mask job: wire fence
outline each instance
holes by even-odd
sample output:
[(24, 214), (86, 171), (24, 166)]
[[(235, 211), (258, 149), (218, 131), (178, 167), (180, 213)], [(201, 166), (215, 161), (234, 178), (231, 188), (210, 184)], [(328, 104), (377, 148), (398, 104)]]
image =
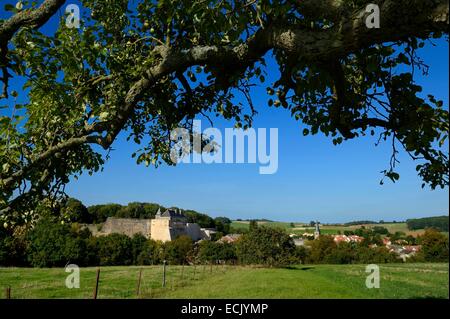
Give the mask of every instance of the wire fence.
[(226, 264), (212, 264), (174, 265), (132, 266), (105, 267), (91, 268), (80, 268), (79, 288), (70, 289), (66, 285), (66, 279), (69, 274), (65, 272), (63, 268), (49, 268), (45, 269), (25, 268), (0, 268), (0, 287), (4, 289), (2, 298), (12, 299), (55, 298), (78, 298), (82, 299), (113, 298), (162, 298), (170, 296), (172, 292), (189, 287), (199, 286), (199, 289), (207, 290), (210, 286), (207, 281), (214, 280), (226, 275), (230, 270), (235, 270), (243, 266)]

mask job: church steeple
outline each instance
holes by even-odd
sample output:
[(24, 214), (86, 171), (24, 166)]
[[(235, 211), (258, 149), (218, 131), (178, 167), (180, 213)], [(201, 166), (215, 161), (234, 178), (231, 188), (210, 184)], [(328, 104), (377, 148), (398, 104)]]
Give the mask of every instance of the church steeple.
[(320, 235), (320, 230), (319, 223), (317, 220), (315, 224), (314, 239), (317, 239)]

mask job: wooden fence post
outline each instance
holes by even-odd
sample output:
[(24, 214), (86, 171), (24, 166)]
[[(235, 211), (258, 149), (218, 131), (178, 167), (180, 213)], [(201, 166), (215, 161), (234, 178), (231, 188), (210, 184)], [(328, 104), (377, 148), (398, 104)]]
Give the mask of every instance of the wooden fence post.
[(193, 278), (195, 282), (196, 272), (196, 265), (194, 262), (194, 269)]
[(12, 287), (8, 286), (6, 288), (6, 295), (5, 293), (6, 299), (11, 299), (11, 288)]
[(183, 282), (184, 276), (184, 261), (182, 265), (181, 276), (181, 282)]
[(96, 283), (94, 288), (93, 299), (97, 299), (98, 291), (99, 282), (100, 274), (100, 268), (97, 268), (96, 275)]
[(166, 285), (166, 260), (164, 260), (163, 263), (163, 278), (162, 287), (165, 287)]
[(138, 279), (136, 293), (138, 299), (140, 295), (141, 277), (142, 279), (142, 267), (139, 272), (139, 274)]

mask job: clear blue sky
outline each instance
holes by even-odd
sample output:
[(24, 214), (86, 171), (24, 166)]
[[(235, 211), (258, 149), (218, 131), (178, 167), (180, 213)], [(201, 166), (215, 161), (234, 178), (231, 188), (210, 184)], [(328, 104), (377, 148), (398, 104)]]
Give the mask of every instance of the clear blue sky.
[[(319, 220), (323, 222), (339, 222), (364, 219), (377, 220), (402, 220), (407, 218), (447, 214), (449, 209), (448, 189), (433, 191), (421, 188), (421, 180), (416, 176), (415, 163), (404, 153), (400, 153), (398, 171), (401, 175), (400, 181), (394, 184), (389, 181), (380, 186), (381, 171), (387, 168), (391, 152), (388, 143), (375, 146), (375, 137), (366, 137), (346, 142), (335, 147), (331, 140), (321, 135), (303, 137), (300, 123), (291, 118), (287, 111), (267, 108), (267, 97), (264, 84), (253, 92), (254, 101), (259, 113), (253, 126), (266, 128), (275, 127), (279, 129), (279, 169), (276, 175), (258, 175), (258, 164), (231, 165), (223, 164), (201, 164), (181, 165), (176, 167), (162, 166), (157, 169), (136, 164), (130, 155), (138, 149), (137, 145), (126, 141), (123, 133), (113, 146), (114, 150), (103, 171), (93, 176), (85, 174), (77, 180), (70, 183), (66, 189), (68, 194), (81, 200), (87, 205), (113, 202), (123, 204), (134, 201), (155, 202), (167, 206), (174, 206), (201, 211), (212, 216), (226, 216), (232, 218), (264, 218), (286, 221), (302, 221)], [(430, 75), (425, 78), (419, 77), (418, 82), (423, 85), (425, 94), (431, 93), (448, 105), (449, 66), (448, 62), (449, 50), (447, 41), (440, 40), (437, 47), (427, 45), (420, 54), (430, 66)], [(278, 74), (273, 62), (269, 59), (267, 82), (272, 82)], [(220, 123), (218, 127), (224, 127), (225, 123)]]

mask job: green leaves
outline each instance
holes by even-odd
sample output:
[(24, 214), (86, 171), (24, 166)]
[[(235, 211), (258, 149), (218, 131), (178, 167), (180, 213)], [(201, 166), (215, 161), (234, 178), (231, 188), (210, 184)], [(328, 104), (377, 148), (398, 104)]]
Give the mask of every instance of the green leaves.
[(4, 4), (4, 10), (6, 11), (15, 12), (15, 10), (16, 10), (14, 5), (10, 4), (6, 4), (5, 6)]
[[(424, 41), (410, 37), (402, 42), (368, 45), (361, 49), (353, 48), (351, 55), (324, 53), (319, 60), (316, 54), (316, 39), (325, 39), (335, 22), (328, 17), (329, 10), (303, 10), (303, 3), (262, 0), (251, 2), (168, 0), (153, 1), (141, 0), (131, 6), (128, 0), (83, 0), (84, 6), (81, 29), (68, 29), (62, 22), (54, 34), (45, 34), (31, 28), (21, 28), (8, 45), (9, 73), (25, 78), (23, 92), (10, 92), (13, 98), (24, 97), (28, 102), (21, 110), (19, 105), (9, 106), (4, 114), (15, 114), (10, 117), (0, 117), (0, 153), (3, 163), (9, 164), (7, 175), (23, 170), (27, 172), (12, 186), (0, 187), (0, 200), (10, 199), (18, 183), (44, 185), (42, 191), (46, 193), (53, 182), (65, 183), (71, 175), (87, 171), (91, 174), (100, 169), (107, 155), (95, 152), (90, 144), (72, 144), (73, 140), (95, 136), (114, 137), (119, 131), (129, 130), (131, 139), (142, 147), (134, 154), (137, 162), (147, 165), (172, 164), (169, 157), (171, 142), (167, 133), (177, 127), (191, 129), (192, 120), (200, 114), (231, 120), (233, 125), (246, 129), (251, 126), (257, 107), (252, 100), (252, 88), (268, 80), (268, 75), (279, 74), (279, 79), (266, 88), (268, 106), (289, 110), (292, 117), (301, 122), (304, 136), (320, 132), (331, 138), (334, 145), (362, 135), (380, 133), (380, 141), (390, 138), (399, 143), (413, 156), (423, 158), (417, 173), (432, 187), (448, 185), (448, 123), (448, 112), (443, 102), (432, 96), (426, 96), (413, 77), (412, 67), (426, 73), (427, 67), (417, 54)], [(306, 30), (305, 49), (295, 55), (281, 48), (270, 47), (263, 34), (275, 26), (285, 30)], [(60, 144), (67, 145), (39, 163), (32, 161)], [(398, 181), (399, 175), (387, 169), (386, 176), (393, 181)], [(353, 3), (346, 8), (353, 13), (363, 4)], [(330, 45), (330, 52), (338, 51), (340, 40)], [(269, 68), (265, 63), (264, 56), (274, 56)], [(13, 12), (21, 9), (9, 4), (4, 8)], [(111, 144), (101, 142), (101, 146), (107, 149)], [(25, 7), (34, 3), (24, 2)]]

